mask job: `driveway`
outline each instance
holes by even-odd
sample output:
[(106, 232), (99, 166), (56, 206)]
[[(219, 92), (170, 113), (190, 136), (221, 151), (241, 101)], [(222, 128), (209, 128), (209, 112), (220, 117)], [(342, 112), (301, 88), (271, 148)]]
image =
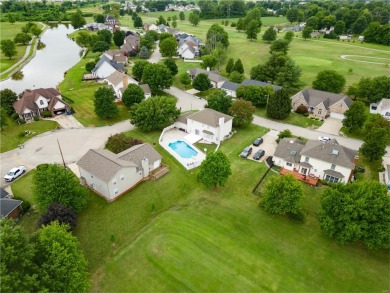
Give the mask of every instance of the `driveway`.
[(339, 135), (339, 132), (342, 126), (342, 120), (330, 117), (327, 117), (324, 122), (317, 130), (318, 131), (326, 133), (335, 135)]
[(164, 92), (165, 92), (176, 97), (177, 98), (177, 102), (176, 106), (183, 112), (193, 110), (199, 110), (203, 109), (207, 102), (203, 99), (193, 95), (178, 88), (173, 86), (168, 89), (165, 89)]
[(84, 128), (84, 126), (72, 115), (67, 115), (63, 114), (61, 115), (56, 115), (55, 117), (46, 119), (44, 120), (50, 120), (58, 122), (62, 129), (63, 128)]
[(157, 41), (156, 46), (156, 47), (152, 54), (148, 60), (151, 63), (159, 63), (160, 60), (162, 56), (161, 55), (159, 47), (159, 43)]
[[(263, 142), (262, 144), (258, 146), (254, 146), (252, 145), (253, 150), (251, 155), (247, 158), (258, 162), (262, 162), (262, 161), (269, 156), (273, 156), (275, 152), (277, 145), (276, 140), (279, 133), (280, 132), (275, 130), (271, 130), (263, 136)], [(253, 158), (254, 154), (260, 149), (262, 149), (265, 151), (265, 155), (259, 160), (254, 160)], [(254, 140), (257, 138), (255, 137), (252, 139)]]

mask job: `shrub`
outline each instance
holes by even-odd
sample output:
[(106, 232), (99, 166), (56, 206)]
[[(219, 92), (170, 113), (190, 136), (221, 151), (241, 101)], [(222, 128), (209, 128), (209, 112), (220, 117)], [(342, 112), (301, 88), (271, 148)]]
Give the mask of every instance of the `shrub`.
[(322, 181), (321, 179), (321, 184), (324, 185), (328, 185), (328, 181), (324, 179)]
[(232, 22), (231, 25), (231, 27), (236, 27), (238, 25), (234, 22)]
[(46, 110), (42, 112), (42, 116), (45, 118), (50, 117), (52, 117), (52, 115), (50, 111)]
[(22, 119), (19, 118), (16, 120), (18, 124), (26, 124), (26, 121)]
[(25, 137), (25, 133), (26, 132), (22, 131), (20, 133), (19, 131), (18, 137), (21, 138)]
[(22, 212), (23, 214), (27, 212), (31, 207), (31, 203), (28, 201), (22, 198), (18, 197), (14, 197), (13, 199), (15, 200), (19, 200), (22, 201), (22, 208), (23, 212)]
[(307, 112), (303, 114), (303, 116), (308, 117), (309, 115), (309, 113)]
[(296, 113), (301, 114), (303, 114), (308, 113), (308, 109), (305, 105), (301, 105), (296, 109)]
[(19, 118), (19, 114), (17, 113), (13, 113), (11, 116), (12, 119), (17, 120)]
[(34, 118), (34, 121), (39, 121), (40, 120), (39, 116), (34, 116), (33, 120)]
[(133, 146), (140, 144), (144, 143), (143, 142), (142, 140), (136, 139), (130, 137), (126, 137), (123, 133), (121, 133), (109, 137), (107, 142), (105, 146), (107, 149), (116, 154), (117, 154)]

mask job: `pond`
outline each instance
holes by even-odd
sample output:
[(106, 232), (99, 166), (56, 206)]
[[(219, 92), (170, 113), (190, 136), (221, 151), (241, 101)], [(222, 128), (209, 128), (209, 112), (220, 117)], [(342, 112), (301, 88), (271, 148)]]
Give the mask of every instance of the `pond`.
[(41, 42), (45, 44), (45, 47), (37, 51), (35, 56), (29, 63), (24, 66), (19, 74), (14, 77), (19, 80), (14, 80), (10, 78), (4, 81), (0, 82), (0, 88), (3, 89), (8, 88), (19, 94), (26, 89), (32, 89), (53, 87), (54, 89), (64, 78), (64, 73), (73, 66), (80, 60), (80, 54), (81, 48), (73, 41), (66, 36), (75, 30), (69, 25), (60, 24), (57, 26), (50, 26), (41, 37)]

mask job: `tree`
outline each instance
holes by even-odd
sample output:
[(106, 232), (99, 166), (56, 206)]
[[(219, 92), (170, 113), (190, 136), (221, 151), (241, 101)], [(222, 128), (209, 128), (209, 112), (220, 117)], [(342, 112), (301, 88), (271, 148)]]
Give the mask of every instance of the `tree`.
[(386, 186), (376, 181), (358, 181), (351, 184), (338, 184), (326, 189), (321, 199), (321, 210), (319, 214), (319, 221), (321, 228), (329, 237), (334, 238), (339, 242), (343, 244), (360, 241), (370, 248), (389, 248), (390, 244), (390, 199), (388, 195)]
[(110, 88), (103, 86), (96, 90), (96, 91), (94, 95), (94, 101), (95, 113), (99, 118), (104, 119), (109, 119), (114, 117), (118, 115), (119, 111), (118, 107), (115, 103), (115, 98), (114, 91)]
[(253, 105), (257, 107), (261, 107), (266, 106), (267, 102), (267, 98), (269, 98), (274, 92), (273, 88), (270, 86), (263, 87), (252, 85), (241, 85), (237, 88), (236, 95), (237, 97), (242, 98), (247, 101), (250, 101)]
[(337, 21), (335, 26), (334, 27), (334, 31), (338, 36), (343, 34), (345, 30), (345, 25), (344, 21), (340, 20), (338, 21)]
[(45, 212), (51, 203), (60, 203), (69, 207), (70, 207), (76, 211), (79, 211), (85, 207), (87, 202), (85, 189), (79, 184), (79, 180), (73, 173), (73, 172), (61, 166), (54, 164), (43, 164), (38, 166), (32, 180), (33, 184), (32, 191), (34, 197), (41, 212)]
[(177, 20), (173, 20), (172, 23), (172, 27), (175, 28), (177, 27)]
[(100, 41), (103, 41), (106, 42), (109, 46), (112, 42), (112, 33), (107, 29), (103, 29), (105, 30), (101, 30), (97, 32), (97, 35)]
[(257, 21), (256, 20), (252, 20), (246, 27), (246, 31), (247, 39), (250, 39), (252, 41), (253, 39), (257, 39), (257, 35), (260, 31), (260, 29)]
[(8, 14), (8, 19), (9, 23), (14, 24), (15, 22), (15, 20), (11, 13)]
[(244, 20), (244, 27), (247, 28), (249, 24), (253, 21), (257, 21), (258, 27), (260, 28), (262, 24), (261, 17), (261, 12), (259, 8), (255, 8), (248, 11), (246, 16)]
[(86, 20), (85, 19), (82, 15), (82, 12), (79, 10), (77, 10), (71, 17), (71, 25), (75, 28), (73, 29), (78, 29), (82, 27), (86, 24)]
[(89, 33), (85, 31), (79, 31), (76, 38), (76, 42), (78, 45), (82, 47), (86, 47), (91, 46), (91, 37)]
[(146, 65), (150, 64), (148, 63), (150, 62), (142, 60), (140, 61), (136, 61), (133, 67), (132, 68), (132, 74), (135, 79), (139, 81), (141, 81), (143, 72)]
[(219, 150), (220, 151), (209, 153), (207, 154), (206, 159), (202, 162), (200, 166), (200, 170), (198, 174), (198, 180), (208, 188), (214, 187), (215, 188), (220, 186), (224, 186), (227, 181), (228, 177), (232, 174), (231, 168), (231, 164), (227, 156), (223, 152)]
[(104, 23), (105, 21), (105, 16), (102, 14), (95, 14), (94, 17), (95, 22), (100, 23)]
[(229, 110), (229, 114), (234, 117), (233, 122), (233, 126), (241, 128), (248, 126), (253, 120), (253, 115), (256, 109), (252, 104), (250, 101), (246, 101), (242, 99), (236, 99), (232, 104), (232, 105)]
[(316, 16), (312, 16), (306, 20), (306, 26), (310, 26), (311, 27), (315, 30), (318, 30), (319, 28), (319, 20)]
[(105, 146), (105, 148), (114, 153), (117, 154), (132, 147), (136, 145), (137, 145), (145, 143), (141, 140), (132, 138), (133, 137), (128, 137), (123, 133), (117, 133), (119, 134), (112, 135), (109, 137), (107, 142)]
[(261, 205), (263, 206), (265, 210), (271, 213), (284, 214), (299, 214), (301, 211), (303, 192), (302, 184), (296, 179), (291, 175), (287, 174), (282, 176), (272, 177), (270, 182), (265, 186), (265, 191), (261, 201)]
[(312, 28), (309, 26), (305, 26), (305, 27), (302, 31), (302, 36), (305, 40), (309, 38), (311, 38), (311, 33), (313, 32), (313, 28)]
[(193, 88), (197, 89), (195, 90), (203, 91), (208, 90), (211, 86), (210, 80), (209, 79), (207, 75), (203, 73), (199, 73), (195, 78), (192, 83)]
[(234, 65), (234, 59), (232, 58), (231, 57), (228, 61), (227, 66), (226, 64), (225, 70), (228, 75), (231, 75), (229, 74), (233, 71)]
[(176, 108), (176, 99), (169, 97), (163, 96), (161, 97), (157, 96), (152, 98), (147, 99), (138, 104), (134, 104), (131, 108), (130, 113), (130, 122), (139, 128), (143, 131), (159, 130), (165, 127), (174, 123), (174, 122), (180, 114), (180, 110)]
[(232, 104), (232, 97), (228, 96), (226, 92), (222, 90), (218, 90), (209, 95), (207, 99), (207, 103), (205, 107), (208, 108), (212, 109), (225, 114), (228, 114), (230, 108)]
[(130, 108), (132, 106), (137, 103), (140, 103), (145, 99), (144, 92), (141, 87), (140, 87), (136, 84), (129, 84), (127, 88), (125, 90), (122, 95), (122, 101), (126, 107)]
[(133, 24), (135, 28), (139, 28), (143, 27), (143, 22), (141, 17), (138, 16), (134, 18)]
[(244, 79), (245, 78), (243, 74), (241, 74), (238, 72), (237, 71), (233, 71), (230, 76), (229, 81), (240, 84)]
[(8, 125), (7, 118), (7, 114), (5, 110), (1, 107), (0, 108), (0, 130), (3, 130), (4, 126)]
[(167, 23), (165, 19), (162, 15), (160, 15), (157, 20), (156, 23), (156, 25), (166, 25)]
[(87, 261), (82, 252), (78, 247), (79, 245), (77, 238), (67, 231), (68, 225), (61, 225), (57, 222), (54, 222), (50, 225), (44, 226), (35, 233), (32, 238), (32, 242), (36, 250), (34, 260), (39, 268), (38, 281), (39, 279), (39, 290), (49, 292), (86, 292), (90, 286), (89, 281), (89, 276), (87, 270)]
[(345, 117), (342, 122), (343, 126), (347, 128), (348, 129), (350, 133), (354, 130), (362, 128), (367, 118), (365, 107), (365, 103), (358, 101), (357, 102), (353, 102), (349, 108), (345, 113)]
[(369, 113), (368, 118), (364, 126), (365, 133), (370, 133), (373, 129), (382, 128), (386, 130), (388, 134), (389, 132), (390, 134), (390, 122), (381, 115), (379, 114), (370, 114)]
[(174, 37), (170, 37), (162, 40), (159, 45), (160, 49), (160, 51), (163, 57), (171, 57), (176, 55), (177, 54), (176, 50), (177, 48), (177, 42), (175, 38)]
[(223, 48), (227, 48), (229, 45), (228, 34), (224, 29), (224, 28), (217, 24), (213, 24), (209, 29), (206, 35), (206, 47), (209, 51), (210, 52), (212, 51), (221, 45)]
[(289, 43), (287, 40), (283, 39), (280, 39), (273, 41), (271, 44), (269, 52), (272, 54), (274, 52), (281, 52), (286, 55), (287, 55), (289, 48)]
[(147, 47), (146, 46), (142, 46), (140, 50), (139, 55), (141, 59), (148, 59), (150, 57), (150, 53)]
[(16, 225), (14, 221), (5, 218), (0, 221), (0, 239), (1, 261), (1, 281), (0, 286), (1, 292), (23, 292), (38, 291), (39, 287), (37, 279), (39, 270), (38, 269), (33, 261), (35, 251), (33, 246), (28, 241), (27, 237), (24, 235), (20, 225)]
[(207, 69), (207, 68), (212, 69), (214, 69), (217, 64), (218, 64), (218, 60), (215, 56), (211, 55), (205, 55), (201, 57), (203, 62), (201, 63), (201, 67)]
[(262, 38), (264, 41), (269, 42), (275, 41), (277, 36), (277, 32), (275, 30), (273, 26), (272, 26), (268, 28), (263, 35)]
[(144, 84), (148, 84), (153, 94), (156, 94), (158, 90), (162, 90), (168, 88), (172, 85), (172, 76), (170, 71), (165, 65), (157, 64), (147, 64), (144, 69), (143, 72), (142, 77), (142, 81)]
[(93, 52), (104, 52), (108, 50), (110, 46), (109, 44), (103, 41), (98, 41), (94, 43), (92, 49)]
[(296, 8), (292, 8), (287, 11), (286, 16), (288, 20), (289, 21), (291, 22), (289, 23), (298, 22), (300, 17), (299, 14), (299, 10)]
[(59, 224), (65, 224), (69, 226), (70, 230), (72, 230), (76, 228), (77, 222), (77, 216), (73, 209), (62, 204), (55, 203), (51, 203), (48, 207), (47, 211), (41, 216), (38, 222), (38, 226), (39, 228), (43, 226), (44, 225), (49, 225), (53, 222), (57, 220)]
[(383, 75), (385, 76), (379, 76), (372, 78), (367, 78), (363, 77), (357, 84), (353, 84), (348, 90), (348, 95), (357, 97), (358, 98), (368, 98), (369, 102), (373, 103), (377, 102), (383, 98), (390, 99), (390, 91), (388, 90), (390, 87), (390, 77)]
[(158, 37), (159, 42), (161, 43), (164, 39), (173, 38), (175, 39), (174, 35), (170, 33), (166, 32), (162, 32), (164, 33), (161, 33)]
[(199, 24), (200, 20), (200, 18), (198, 14), (192, 13), (189, 16), (189, 21), (193, 26), (197, 26)]
[(42, 29), (40, 27), (36, 26), (35, 26), (33, 27), (32, 27), (30, 31), (31, 31), (31, 32), (34, 36), (39, 37), (42, 33)]
[(366, 18), (364, 16), (360, 16), (353, 24), (352, 27), (352, 31), (353, 33), (358, 35), (362, 33), (367, 27), (368, 26)]
[(277, 91), (276, 91), (274, 95), (269, 97), (266, 110), (266, 115), (270, 118), (277, 119), (281, 120), (287, 118), (290, 113), (291, 109), (291, 100), (288, 93), (285, 89), (281, 89)]
[(330, 92), (335, 93), (341, 93), (346, 83), (346, 80), (343, 75), (333, 70), (323, 70), (318, 73), (316, 79), (314, 80), (312, 85), (314, 89)]
[(118, 30), (114, 32), (113, 37), (114, 42), (116, 46), (120, 47), (124, 44), (125, 32), (120, 30)]
[(175, 61), (171, 58), (164, 60), (164, 64), (170, 71), (172, 76), (173, 76), (177, 75), (178, 71), (178, 68)]
[(96, 65), (97, 64), (93, 61), (89, 61), (91, 62), (86, 63), (85, 67), (87, 72), (92, 72), (92, 71)]
[(1, 106), (5, 111), (8, 116), (12, 115), (15, 111), (13, 107), (13, 104), (17, 101), (18, 97), (16, 93), (9, 89), (4, 89), (0, 91), (0, 104)]
[(286, 40), (290, 43), (292, 40), (294, 36), (294, 33), (291, 31), (287, 31), (284, 37), (285, 41)]
[(180, 83), (183, 84), (184, 88), (185, 90), (186, 88), (186, 86), (190, 84), (191, 84), (191, 80), (190, 76), (186, 73), (185, 72), (181, 74), (180, 77)]
[(17, 54), (16, 47), (14, 41), (12, 40), (6, 39), (8, 40), (2, 40), (0, 44), (1, 50), (4, 55), (10, 59)]
[(240, 59), (236, 59), (238, 60), (236, 61), (233, 67), (233, 71), (235, 71), (241, 74), (244, 74), (244, 68), (242, 63)]
[(386, 146), (389, 134), (386, 129), (382, 128), (377, 128), (379, 129), (374, 129), (369, 133), (367, 133), (363, 144), (360, 149), (361, 153), (366, 157), (370, 158), (370, 161), (377, 160), (378, 160), (383, 157), (386, 152)]
[(25, 33), (19, 33), (15, 36), (14, 40), (15, 44), (16, 44), (20, 43), (24, 45), (30, 42), (32, 38), (31, 37), (31, 36)]
[(278, 134), (278, 139), (280, 140), (284, 138), (289, 138), (293, 137), (292, 132), (288, 129), (286, 129), (282, 131)]
[(179, 17), (181, 21), (184, 21), (185, 19), (185, 15), (183, 11), (182, 10), (179, 14)]
[(220, 70), (220, 68), (222, 65), (226, 60), (226, 49), (220, 45), (212, 51), (212, 56), (214, 56), (217, 60), (217, 69)]
[(245, 30), (245, 24), (243, 19), (241, 18), (239, 18), (236, 26), (236, 30), (240, 32), (241, 31)]

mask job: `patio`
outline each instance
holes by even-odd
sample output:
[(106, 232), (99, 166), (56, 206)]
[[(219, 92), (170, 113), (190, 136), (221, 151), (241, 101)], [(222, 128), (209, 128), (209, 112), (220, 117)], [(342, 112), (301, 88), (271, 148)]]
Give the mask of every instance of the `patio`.
[(299, 173), (296, 171), (295, 170), (293, 171), (283, 168), (282, 168), (279, 174), (282, 175), (289, 174), (293, 175), (296, 179), (306, 184), (313, 185), (311, 186), (316, 186), (319, 180), (319, 178), (313, 175), (306, 175)]

